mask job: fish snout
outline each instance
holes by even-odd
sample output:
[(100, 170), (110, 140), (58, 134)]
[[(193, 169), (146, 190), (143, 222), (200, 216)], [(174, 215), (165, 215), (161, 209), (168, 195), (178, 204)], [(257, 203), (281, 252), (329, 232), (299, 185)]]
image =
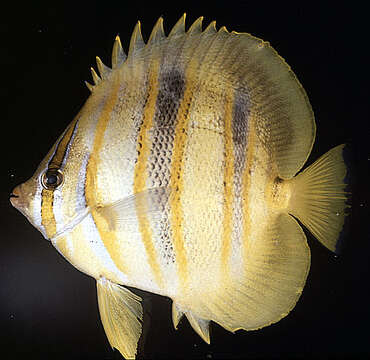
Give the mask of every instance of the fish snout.
[(22, 184), (15, 187), (10, 195), (10, 201), (13, 207), (14, 207), (20, 211), (23, 212), (28, 208), (28, 201), (25, 201), (25, 197), (22, 190), (22, 185), (24, 184)]

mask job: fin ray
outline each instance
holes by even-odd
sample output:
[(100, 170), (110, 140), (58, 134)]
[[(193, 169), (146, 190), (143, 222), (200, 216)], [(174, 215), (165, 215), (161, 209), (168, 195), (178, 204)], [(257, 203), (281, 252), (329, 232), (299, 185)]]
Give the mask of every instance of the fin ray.
[(143, 48), (144, 48), (145, 44), (145, 43), (142, 36), (141, 29), (141, 24), (139, 20), (136, 24), (130, 40), (130, 42), (128, 56), (132, 58), (134, 54), (134, 53)]
[(172, 306), (172, 317), (174, 328), (177, 330), (178, 325), (180, 321), (184, 314), (184, 312), (176, 305), (175, 301), (173, 301)]
[(111, 69), (103, 63), (101, 59), (98, 56), (96, 57), (97, 67), (102, 80), (106, 79), (111, 72)]
[(339, 235), (344, 223), (346, 213), (348, 194), (345, 190), (346, 185), (344, 181), (346, 174), (346, 166), (344, 162), (343, 155), (344, 145), (340, 145), (330, 150), (311, 165), (289, 181), (291, 188), (291, 196), (288, 206), (288, 212), (297, 217), (323, 245), (332, 251), (337, 251), (336, 246)]
[(142, 307), (140, 302), (141, 298), (131, 292), (127, 289), (102, 278), (97, 281), (97, 289), (99, 310), (104, 329), (111, 346), (119, 350), (122, 355), (127, 359), (134, 359), (137, 351), (137, 346), (142, 330), (142, 325), (141, 323), (143, 315)]
[(200, 17), (194, 21), (187, 32), (188, 35), (193, 35), (200, 34), (202, 31), (202, 27), (203, 17)]
[(200, 318), (195, 315), (190, 311), (185, 314), (189, 322), (192, 327), (201, 338), (208, 344), (210, 344), (209, 325), (209, 320), (205, 320)]
[(154, 226), (159, 223), (162, 217), (162, 210), (160, 206), (164, 197), (168, 199), (169, 193), (169, 188), (165, 187), (159, 187), (144, 190), (144, 191), (132, 195), (108, 205), (96, 208), (96, 211), (105, 219), (110, 231), (127, 232), (136, 231), (137, 227), (135, 226), (139, 217), (150, 215), (150, 219), (152, 220)]
[(125, 61), (127, 57), (123, 50), (120, 39), (121, 38), (117, 35), (113, 46), (112, 55), (112, 69), (114, 69), (118, 67)]
[(216, 25), (216, 21), (211, 21), (204, 31), (202, 32), (205, 34), (216, 34), (217, 32)]
[(163, 19), (161, 16), (157, 21), (155, 25), (152, 30), (151, 34), (147, 43), (148, 45), (160, 42), (161, 40), (165, 38), (165, 35), (163, 25)]
[(88, 88), (91, 93), (92, 93), (94, 89), (94, 85), (90, 84), (89, 82), (85, 81), (85, 84), (87, 88)]
[(185, 24), (186, 14), (185, 12), (182, 16), (174, 26), (171, 30), (168, 36), (170, 38), (183, 35), (185, 32)]
[(97, 74), (94, 69), (94, 68), (91, 67), (91, 71), (93, 79), (95, 85), (98, 85), (101, 81), (101, 79)]

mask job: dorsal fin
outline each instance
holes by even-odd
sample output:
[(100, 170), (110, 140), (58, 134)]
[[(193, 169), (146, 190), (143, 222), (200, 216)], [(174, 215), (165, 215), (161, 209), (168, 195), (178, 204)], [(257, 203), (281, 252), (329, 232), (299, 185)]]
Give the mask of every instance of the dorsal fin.
[(165, 38), (165, 35), (163, 25), (163, 19), (164, 18), (160, 17), (153, 28), (147, 44), (153, 44), (158, 42)]
[(93, 92), (94, 89), (94, 85), (90, 84), (89, 82), (85, 81), (85, 85), (86, 85), (90, 92)]
[[(85, 82), (89, 90), (93, 92), (95, 88), (101, 81), (106, 79), (113, 70), (119, 67), (130, 57), (130, 62), (135, 56), (135, 54), (146, 46), (141, 33), (141, 24), (138, 20), (134, 28), (130, 41), (128, 56), (124, 52), (119, 36), (117, 35), (114, 42), (112, 53), (112, 69), (104, 64), (99, 57), (96, 57), (97, 66), (100, 76), (97, 73), (92, 67), (91, 70), (94, 84), (92, 84)], [(167, 38), (176, 41), (174, 38), (185, 36), (189, 36), (203, 33), (209, 35), (215, 34), (217, 33), (215, 21), (210, 22), (206, 29), (202, 33), (202, 28), (203, 16), (196, 19), (186, 33), (185, 27), (186, 13), (184, 13), (173, 27), (170, 32)], [(161, 16), (157, 21), (153, 28), (147, 44), (154, 44), (159, 42), (166, 38), (163, 26), (163, 19)], [(226, 27), (221, 27), (218, 32), (223, 33), (228, 33)]]
[(135, 26), (133, 33), (131, 37), (128, 56), (131, 57), (132, 57), (135, 52), (141, 49), (145, 46), (145, 43), (142, 36), (141, 31), (141, 26), (140, 21), (138, 21)]
[(204, 31), (203, 33), (206, 34), (213, 34), (217, 33), (216, 26), (216, 21), (212, 21), (207, 27)]
[(112, 69), (114, 69), (118, 67), (125, 61), (127, 57), (123, 50), (120, 39), (121, 38), (117, 35), (113, 46), (112, 55)]
[(90, 67), (93, 79), (95, 85), (98, 85), (100, 83), (101, 79), (97, 74), (94, 69), (94, 68), (91, 67), (91, 69)]
[(198, 34), (202, 32), (202, 27), (203, 17), (199, 17), (199, 18), (194, 21), (194, 22), (190, 27), (187, 33), (187, 34), (192, 35)]
[(226, 27), (227, 26), (222, 26), (218, 31), (218, 33), (223, 33), (228, 34), (229, 33)]
[(106, 79), (111, 72), (111, 69), (103, 63), (99, 57), (98, 56), (96, 57), (97, 67), (98, 68), (100, 75), (101, 79)]
[(171, 30), (168, 36), (170, 38), (183, 35), (185, 32), (185, 25), (186, 13), (184, 13)]

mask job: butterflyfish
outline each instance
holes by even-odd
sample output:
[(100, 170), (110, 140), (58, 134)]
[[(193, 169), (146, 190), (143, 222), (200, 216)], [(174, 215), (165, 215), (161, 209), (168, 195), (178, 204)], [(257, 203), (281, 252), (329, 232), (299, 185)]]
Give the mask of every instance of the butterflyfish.
[(92, 69), (93, 84), (86, 83), (91, 93), (83, 107), (56, 142), (29, 180), (15, 188), (10, 201), (74, 267), (96, 280), (100, 317), (110, 344), (126, 358), (135, 358), (142, 329), (143, 312), (140, 298), (125, 285), (172, 298), (172, 318), (175, 329), (183, 315), (204, 341), (210, 343), (209, 327), (212, 320), (228, 331), (259, 329), (279, 321), (293, 309), (303, 290), (310, 267), (310, 252), (305, 235), (297, 219), (328, 249), (335, 252), (347, 212), (346, 167), (343, 157), (344, 144), (333, 148), (302, 171), (314, 143), (316, 129), (313, 111), (305, 91), (290, 67), (268, 43), (247, 33), (229, 32), (224, 26), (217, 30), (214, 20), (203, 30), (201, 16), (186, 31), (184, 14), (166, 36), (162, 17), (157, 21), (146, 44), (143, 39), (139, 21), (135, 26), (126, 56), (118, 36), (114, 42), (111, 69), (97, 57), (98, 74)]

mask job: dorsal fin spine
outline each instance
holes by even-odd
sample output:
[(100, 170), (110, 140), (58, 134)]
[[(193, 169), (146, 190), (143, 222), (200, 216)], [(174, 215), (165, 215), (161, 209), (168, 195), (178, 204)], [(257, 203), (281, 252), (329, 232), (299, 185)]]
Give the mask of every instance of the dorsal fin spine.
[(103, 63), (99, 57), (97, 55), (96, 59), (97, 65), (101, 78), (103, 79), (107, 78), (110, 73), (111, 73), (111, 69)]
[(91, 71), (93, 79), (93, 80), (96, 86), (99, 82), (100, 84), (101, 79), (97, 74), (94, 69), (94, 68), (91, 67)]
[(163, 19), (161, 16), (157, 21), (152, 31), (147, 44), (149, 45), (150, 44), (156, 43), (160, 41), (165, 38), (165, 35), (163, 25)]
[(89, 82), (85, 81), (85, 84), (91, 93), (92, 93), (94, 89), (94, 85), (90, 84)]
[(204, 31), (203, 33), (207, 33), (212, 34), (217, 32), (216, 27), (216, 21), (212, 21), (207, 27)]
[(135, 26), (133, 33), (131, 37), (130, 43), (128, 56), (131, 57), (132, 57), (135, 52), (141, 49), (145, 46), (145, 43), (142, 36), (141, 31), (141, 26), (140, 21), (138, 21)]
[(227, 26), (223, 26), (217, 31), (220, 33), (229, 33), (226, 27)]
[[(106, 79), (113, 69), (116, 69), (126, 61), (127, 57), (133, 57), (136, 52), (146, 46), (141, 33), (141, 24), (138, 20), (134, 28), (130, 41), (128, 56), (124, 52), (119, 36), (117, 35), (114, 42), (112, 53), (112, 69), (104, 64), (99, 57), (96, 57), (97, 67), (100, 74), (100, 78), (93, 68), (91, 68), (92, 77), (94, 82), (94, 86), (86, 81), (85, 82), (86, 85), (92, 93), (94, 89), (102, 80)], [(184, 35), (194, 35), (202, 33), (215, 34), (216, 33), (229, 33), (225, 26), (221, 27), (217, 32), (216, 25), (216, 21), (210, 22), (206, 29), (202, 32), (202, 28), (203, 16), (196, 19), (186, 32), (185, 27), (186, 13), (184, 13), (170, 31), (168, 38)], [(154, 26), (147, 44), (154, 44), (166, 38), (163, 26), (163, 19), (161, 16)]]
[(177, 22), (171, 30), (168, 36), (170, 38), (183, 35), (185, 32), (185, 25), (186, 13), (184, 13)]
[(120, 39), (121, 38), (117, 35), (113, 46), (112, 55), (112, 68), (114, 69), (118, 67), (125, 61), (127, 57), (123, 50)]
[(187, 34), (191, 35), (198, 34), (202, 32), (202, 28), (203, 16), (195, 20), (193, 24), (190, 27), (187, 33)]

